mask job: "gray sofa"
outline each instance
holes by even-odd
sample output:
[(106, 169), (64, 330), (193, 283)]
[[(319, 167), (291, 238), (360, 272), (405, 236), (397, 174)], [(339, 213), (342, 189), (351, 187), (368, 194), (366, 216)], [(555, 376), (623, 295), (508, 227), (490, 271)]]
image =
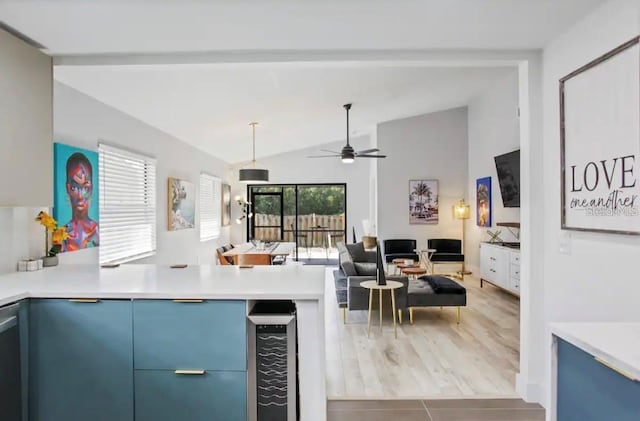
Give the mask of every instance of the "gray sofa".
[[(376, 257), (377, 255), (375, 251), (365, 251), (364, 246), (361, 242), (354, 244), (337, 243), (337, 247), (339, 252), (339, 265), (338, 269), (334, 271), (334, 278), (338, 305), (343, 311), (343, 321), (346, 321), (346, 310), (368, 310), (369, 290), (361, 287), (360, 283), (364, 281), (375, 279), (376, 275)], [(387, 279), (397, 281), (403, 283), (404, 287), (396, 290), (396, 306), (399, 310), (407, 308), (407, 294), (409, 282), (407, 276), (387, 276)]]

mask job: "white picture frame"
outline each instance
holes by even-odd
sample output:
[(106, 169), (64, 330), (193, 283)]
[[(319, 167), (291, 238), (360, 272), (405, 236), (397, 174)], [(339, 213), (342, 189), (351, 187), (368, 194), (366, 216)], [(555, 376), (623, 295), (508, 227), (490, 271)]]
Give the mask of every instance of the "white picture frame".
[(561, 180), (561, 229), (567, 230), (636, 235), (640, 234), (640, 182), (638, 178), (640, 156), (640, 37), (636, 37), (566, 76), (560, 80)]

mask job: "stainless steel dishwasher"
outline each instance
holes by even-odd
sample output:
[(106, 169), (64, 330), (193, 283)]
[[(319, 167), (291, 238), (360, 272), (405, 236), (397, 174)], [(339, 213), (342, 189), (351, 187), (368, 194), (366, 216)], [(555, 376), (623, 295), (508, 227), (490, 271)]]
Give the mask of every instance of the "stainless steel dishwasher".
[(20, 421), (22, 412), (21, 389), (21, 366), (20, 349), (19, 318), (18, 316), (19, 304), (14, 304), (0, 308), (0, 407), (1, 419), (4, 421)]

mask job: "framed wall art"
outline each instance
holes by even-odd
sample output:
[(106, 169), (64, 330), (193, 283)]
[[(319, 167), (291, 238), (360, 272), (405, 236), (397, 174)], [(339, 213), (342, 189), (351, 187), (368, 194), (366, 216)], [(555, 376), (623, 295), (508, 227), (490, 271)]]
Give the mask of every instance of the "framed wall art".
[(173, 231), (195, 228), (195, 186), (191, 182), (174, 178), (168, 178), (168, 230)]
[(476, 214), (477, 226), (482, 227), (492, 227), (492, 200), (491, 177), (477, 178), (476, 185)]
[(410, 224), (437, 224), (439, 219), (438, 208), (438, 180), (409, 180), (409, 218)]
[(635, 38), (560, 79), (561, 182), (561, 228), (567, 230), (587, 231), (635, 235), (640, 234), (640, 184), (638, 180), (640, 148), (640, 49), (639, 38)]
[(60, 225), (66, 227), (69, 238), (62, 242), (61, 252), (69, 252), (99, 246), (99, 176), (99, 161), (97, 152), (59, 143), (54, 143), (54, 204), (53, 215)]
[(226, 226), (230, 225), (231, 211), (231, 186), (228, 184), (222, 184), (221, 187), (221, 196), (222, 201), (221, 206), (221, 225)]

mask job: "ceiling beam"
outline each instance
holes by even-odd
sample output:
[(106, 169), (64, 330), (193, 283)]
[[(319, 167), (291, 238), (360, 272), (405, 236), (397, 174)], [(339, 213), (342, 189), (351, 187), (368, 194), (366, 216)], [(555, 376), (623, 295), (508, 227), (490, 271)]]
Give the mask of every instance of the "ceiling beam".
[(66, 55), (53, 56), (54, 66), (99, 66), (134, 65), (208, 64), (235, 65), (267, 64), (278, 66), (315, 66), (319, 64), (340, 67), (368, 66), (375, 67), (386, 66), (447, 67), (493, 67), (514, 66), (539, 54), (540, 50), (290, 50), (250, 51), (235, 51), (152, 53), (124, 54)]

